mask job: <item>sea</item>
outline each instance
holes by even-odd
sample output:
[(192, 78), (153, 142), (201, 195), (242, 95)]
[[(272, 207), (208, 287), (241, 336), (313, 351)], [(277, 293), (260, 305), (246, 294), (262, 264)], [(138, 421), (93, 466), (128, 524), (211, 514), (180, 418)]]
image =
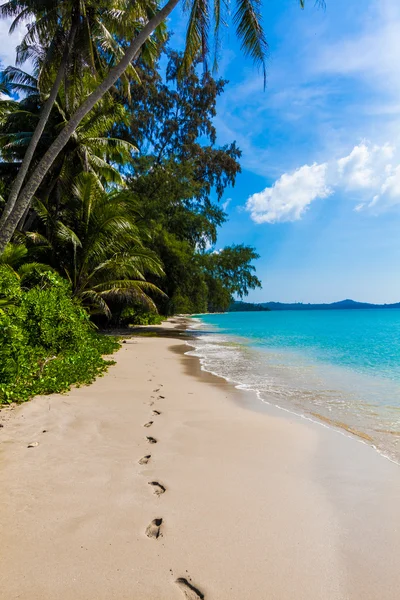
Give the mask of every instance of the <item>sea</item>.
[(203, 369), (222, 377), (240, 388), (255, 391), (259, 401), (273, 405), (339, 431), (372, 446), (385, 457), (400, 464), (400, 309), (344, 309), (330, 310), (252, 312), (198, 315), (192, 318), (193, 339), (189, 342), (193, 349), (188, 353), (199, 357)]

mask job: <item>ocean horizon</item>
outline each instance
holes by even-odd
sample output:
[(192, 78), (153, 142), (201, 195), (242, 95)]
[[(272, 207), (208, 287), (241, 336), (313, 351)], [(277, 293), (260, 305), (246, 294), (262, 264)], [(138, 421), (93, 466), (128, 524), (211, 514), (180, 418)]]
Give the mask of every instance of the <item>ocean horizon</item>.
[(195, 348), (188, 353), (198, 357), (204, 369), (226, 379), (242, 389), (254, 390), (261, 401), (335, 428), (373, 446), (384, 456), (400, 464), (400, 309), (341, 309), (333, 310), (252, 312), (198, 315), (192, 317), (195, 338), (189, 343)]

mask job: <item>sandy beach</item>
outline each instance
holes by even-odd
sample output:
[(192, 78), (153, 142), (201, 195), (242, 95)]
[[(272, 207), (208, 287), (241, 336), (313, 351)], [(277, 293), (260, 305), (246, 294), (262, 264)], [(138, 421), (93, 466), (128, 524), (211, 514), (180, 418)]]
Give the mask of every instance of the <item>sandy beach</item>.
[[(117, 364), (90, 386), (72, 390), (69, 394), (38, 397), (16, 409), (0, 411), (0, 546), (0, 600), (172, 600), (205, 598), (211, 600), (398, 600), (400, 585), (400, 468), (356, 439), (261, 403), (253, 393), (240, 392), (225, 381), (203, 372), (197, 359), (184, 354), (190, 349), (181, 338), (149, 336), (128, 338), (115, 357)], [(167, 325), (173, 333), (174, 322)]]

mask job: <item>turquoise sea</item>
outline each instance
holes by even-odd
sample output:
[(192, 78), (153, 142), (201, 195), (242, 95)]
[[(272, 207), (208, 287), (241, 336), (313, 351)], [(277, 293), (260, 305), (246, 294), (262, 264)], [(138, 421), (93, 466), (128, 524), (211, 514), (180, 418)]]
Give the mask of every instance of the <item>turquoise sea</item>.
[(199, 357), (204, 369), (223, 377), (242, 388), (256, 391), (260, 400), (355, 435), (361, 440), (374, 446), (384, 455), (400, 463), (400, 309), (384, 309), (362, 310), (283, 311), (235, 313), (200, 315), (192, 320), (197, 333), (193, 341), (194, 349), (191, 353)]

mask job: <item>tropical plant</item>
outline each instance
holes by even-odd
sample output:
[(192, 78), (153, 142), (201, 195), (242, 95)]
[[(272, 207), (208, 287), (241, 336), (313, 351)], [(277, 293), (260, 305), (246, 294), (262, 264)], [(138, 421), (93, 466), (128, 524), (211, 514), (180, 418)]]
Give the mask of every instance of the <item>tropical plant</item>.
[[(19, 285), (28, 288), (38, 283), (44, 276), (48, 277), (54, 270), (50, 265), (30, 260), (29, 251), (23, 243), (9, 243), (1, 257), (0, 255), (0, 267), (2, 267), (4, 273), (8, 270), (12, 279), (8, 279), (11, 283), (15, 278), (19, 281)], [(5, 290), (4, 294), (0, 294), (0, 306), (5, 306), (12, 302), (9, 290)], [(10, 287), (13, 287), (10, 282)]]
[(71, 295), (71, 291), (67, 282), (56, 274), (47, 272), (37, 273), (38, 279), (28, 288), (21, 285), (21, 281), (16, 272), (6, 265), (0, 265), (0, 349), (0, 404), (28, 400), (32, 395), (66, 391), (72, 384), (89, 383), (113, 362), (102, 359), (102, 355), (115, 351), (120, 346), (114, 338), (96, 335), (87, 313)]
[[(22, 64), (29, 58), (34, 64), (34, 72), (39, 82), (40, 94), (45, 100), (41, 113), (18, 172), (10, 191), (8, 199), (0, 219), (0, 231), (3, 228), (12, 212), (34, 157), (35, 152), (63, 82), (67, 119), (82, 99), (82, 94), (77, 93), (78, 89), (84, 90), (83, 98), (101, 81), (105, 71), (123, 55), (123, 47), (118, 40), (135, 34), (141, 26), (142, 20), (148, 15), (148, 9), (127, 0), (116, 0), (113, 7), (107, 0), (65, 0), (54, 2), (47, 0), (11, 0), (0, 7), (0, 16), (14, 18), (10, 31), (14, 30), (22, 20), (29, 20), (28, 30), (17, 50), (17, 64)], [(154, 53), (154, 44), (149, 40), (142, 54), (145, 60), (152, 60)], [(129, 78), (136, 75), (133, 65), (128, 65), (124, 72), (121, 82), (129, 82)], [(162, 38), (164, 32), (159, 27), (155, 35)]]
[(146, 280), (146, 274), (163, 277), (163, 270), (157, 255), (145, 247), (142, 240), (145, 234), (136, 223), (138, 214), (134, 198), (130, 192), (122, 190), (105, 191), (93, 173), (82, 173), (75, 181), (70, 192), (69, 202), (63, 210), (62, 219), (54, 216), (46, 203), (36, 200), (35, 210), (43, 226), (42, 232), (27, 232), (26, 236), (36, 247), (36, 254), (45, 257), (46, 261), (70, 282), (73, 297), (78, 298), (94, 312), (99, 312), (111, 317), (111, 303), (128, 304), (144, 304), (156, 312), (156, 307), (151, 295), (164, 296), (163, 292), (155, 285)]
[(226, 247), (218, 252), (209, 252), (204, 254), (201, 259), (203, 265), (208, 292), (208, 309), (210, 312), (225, 311), (229, 308), (234, 296), (241, 298), (247, 295), (250, 289), (261, 288), (261, 283), (254, 273), (256, 268), (250, 263), (259, 258), (254, 248), (241, 244)]
[[(143, 45), (165, 21), (178, 4), (180, 0), (169, 0), (161, 9), (157, 0), (138, 1), (132, 4), (139, 11), (138, 26), (129, 43), (126, 35), (122, 57), (114, 62), (94, 89), (69, 118), (67, 122), (36, 167), (22, 188), (26, 173), (21, 174), (19, 185), (20, 194), (13, 193), (8, 200), (4, 211), (5, 215), (0, 233), (0, 255), (4, 250), (5, 246), (10, 240), (20, 220), (49, 169), (76, 130), (82, 120), (117, 82), (138, 57)], [(209, 38), (212, 30), (215, 40), (215, 58), (218, 53), (219, 33), (226, 20), (221, 0), (216, 0), (212, 3), (205, 0), (185, 0), (183, 6), (188, 15), (186, 42), (182, 66), (183, 73), (200, 53), (205, 61), (210, 52)], [(261, 0), (236, 0), (236, 7), (232, 15), (233, 23), (245, 53), (250, 55), (257, 64), (261, 65), (265, 72), (265, 62), (267, 43), (261, 23)], [(126, 23), (126, 7), (113, 3), (108, 10), (118, 12), (122, 20)], [(17, 0), (9, 0), (14, 4), (21, 5)], [(300, 5), (304, 6), (304, 0), (300, 0)], [(20, 11), (18, 18), (24, 13)]]
[[(81, 123), (75, 134), (53, 164), (38, 193), (40, 197), (53, 197), (56, 210), (60, 209), (60, 201), (63, 193), (68, 192), (75, 176), (83, 170), (93, 172), (103, 184), (111, 183), (123, 185), (124, 181), (120, 171), (131, 162), (136, 149), (128, 140), (122, 140), (109, 135), (116, 121), (122, 124), (128, 122), (129, 112), (126, 106), (109, 96), (105, 97)], [(25, 93), (25, 97), (14, 103), (14, 107), (0, 125), (0, 151), (4, 162), (0, 163), (0, 173), (3, 172), (3, 181), (11, 182), (17, 173), (18, 168), (31, 141), (41, 109), (40, 97), (36, 78), (15, 68), (6, 69), (8, 85), (15, 93)], [(60, 94), (47, 123), (45, 130), (36, 148), (36, 160), (40, 158), (65, 122), (66, 117), (65, 94)], [(18, 226), (22, 228), (24, 220)]]

